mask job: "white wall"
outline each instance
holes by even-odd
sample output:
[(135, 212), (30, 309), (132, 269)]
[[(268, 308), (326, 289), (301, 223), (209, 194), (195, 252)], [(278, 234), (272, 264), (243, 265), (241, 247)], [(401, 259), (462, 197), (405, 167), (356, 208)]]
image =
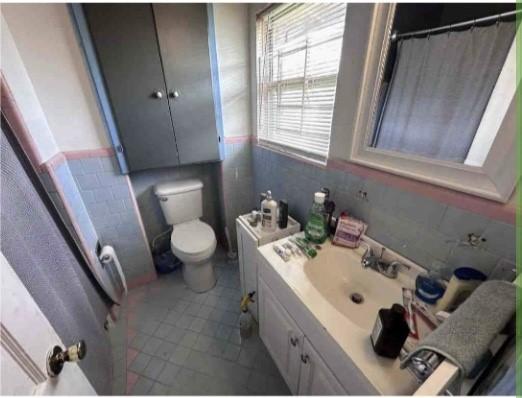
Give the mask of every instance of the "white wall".
[[(101, 118), (84, 60), (71, 21), (66, 4), (3, 4), (1, 12), (11, 34), (20, 57), (48, 123), (49, 128), (60, 151), (66, 151), (101, 148), (110, 146), (106, 130)], [(20, 88), (10, 77), (5, 77), (15, 95)], [(10, 60), (2, 60), (2, 69)], [(32, 130), (32, 135), (40, 132)], [(29, 117), (24, 111), (24, 118)], [(38, 144), (38, 137), (34, 137)]]
[(33, 137), (38, 153), (34, 154), (39, 158), (35, 161), (43, 162), (55, 155), (58, 151), (58, 147), (51, 131), (45, 114), (38, 99), (33, 85), (21, 58), (9, 29), (2, 15), (0, 24), (1, 32), (1, 71), (11, 90), (14, 98), (21, 112), (24, 116), (24, 120), (28, 130)]
[(224, 129), (224, 133), (226, 137), (247, 135), (251, 134), (250, 123), (250, 97), (249, 46), (249, 28), (248, 5), (228, 3), (226, 4), (214, 4), (214, 18), (216, 37), (222, 106)]

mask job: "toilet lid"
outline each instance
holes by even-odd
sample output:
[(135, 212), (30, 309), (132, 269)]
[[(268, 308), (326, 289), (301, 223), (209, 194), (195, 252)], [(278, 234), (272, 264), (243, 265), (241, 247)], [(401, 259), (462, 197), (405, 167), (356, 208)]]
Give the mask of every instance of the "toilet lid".
[(180, 251), (187, 254), (197, 254), (207, 250), (215, 243), (215, 235), (213, 229), (207, 224), (199, 220), (186, 222), (175, 226), (174, 227), (171, 237), (171, 242), (174, 247)]

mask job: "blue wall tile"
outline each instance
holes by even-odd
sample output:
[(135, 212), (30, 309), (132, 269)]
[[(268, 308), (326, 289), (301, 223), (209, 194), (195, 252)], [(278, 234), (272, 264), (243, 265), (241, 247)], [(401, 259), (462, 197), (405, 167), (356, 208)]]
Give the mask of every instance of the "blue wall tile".
[[(513, 261), (515, 257), (515, 227), (411, 193), (382, 184), (377, 181), (356, 176), (346, 172), (325, 169), (301, 162), (270, 150), (255, 145), (252, 149), (252, 168), (254, 196), (271, 188), (276, 199), (288, 199), (290, 214), (304, 225), (313, 200), (313, 193), (324, 186), (330, 188), (332, 197), (337, 206), (336, 214), (344, 210), (368, 223), (368, 235), (428, 269), (446, 269), (447, 275), (458, 266), (473, 266), (489, 274), (500, 261)], [(462, 243), (469, 233), (482, 234), (488, 240), (477, 248), (472, 248)], [(360, 199), (357, 194), (359, 190), (367, 192), (367, 199)]]

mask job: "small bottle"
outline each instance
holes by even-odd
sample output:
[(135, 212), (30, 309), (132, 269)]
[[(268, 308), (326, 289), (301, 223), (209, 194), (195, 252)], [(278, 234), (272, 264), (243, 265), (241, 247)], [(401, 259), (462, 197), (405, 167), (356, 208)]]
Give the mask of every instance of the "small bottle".
[(288, 205), (287, 201), (283, 200), (279, 200), (279, 229), (283, 229), (287, 228), (288, 222)]
[(252, 332), (253, 324), (253, 318), (250, 312), (249, 313), (248, 305), (250, 302), (254, 302), (253, 297), (256, 292), (251, 292), (243, 297), (240, 305), (241, 313), (239, 319), (240, 336), (243, 338), (247, 338), (251, 336)]
[(371, 340), (374, 351), (379, 355), (390, 358), (395, 358), (399, 355), (400, 351), (406, 340), (410, 332), (408, 324), (405, 318), (405, 310), (403, 306), (399, 304), (393, 304), (391, 309), (380, 309), (371, 335)]
[(265, 199), (261, 203), (261, 216), (262, 230), (267, 231), (275, 231), (277, 228), (277, 202), (272, 198), (271, 191), (267, 191)]
[(324, 202), (326, 197), (325, 193), (321, 192), (316, 192), (314, 195), (314, 201), (311, 209), (309, 215), (307, 223), (305, 227), (305, 237), (310, 241), (314, 243), (321, 244), (326, 240), (327, 234), (325, 212)]

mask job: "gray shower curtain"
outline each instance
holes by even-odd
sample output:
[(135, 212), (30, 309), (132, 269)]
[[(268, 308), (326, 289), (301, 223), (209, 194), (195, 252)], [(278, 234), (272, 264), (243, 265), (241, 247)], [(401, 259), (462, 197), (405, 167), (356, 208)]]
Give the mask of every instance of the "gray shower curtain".
[(424, 156), (437, 159), (463, 163), (467, 155), (496, 82), (514, 38), (515, 30), (515, 22), (502, 22), (490, 26), (476, 27), (462, 31), (454, 31), (421, 38), (407, 38), (400, 41), (391, 84), (386, 100), (381, 122), (373, 141), (377, 148)]

